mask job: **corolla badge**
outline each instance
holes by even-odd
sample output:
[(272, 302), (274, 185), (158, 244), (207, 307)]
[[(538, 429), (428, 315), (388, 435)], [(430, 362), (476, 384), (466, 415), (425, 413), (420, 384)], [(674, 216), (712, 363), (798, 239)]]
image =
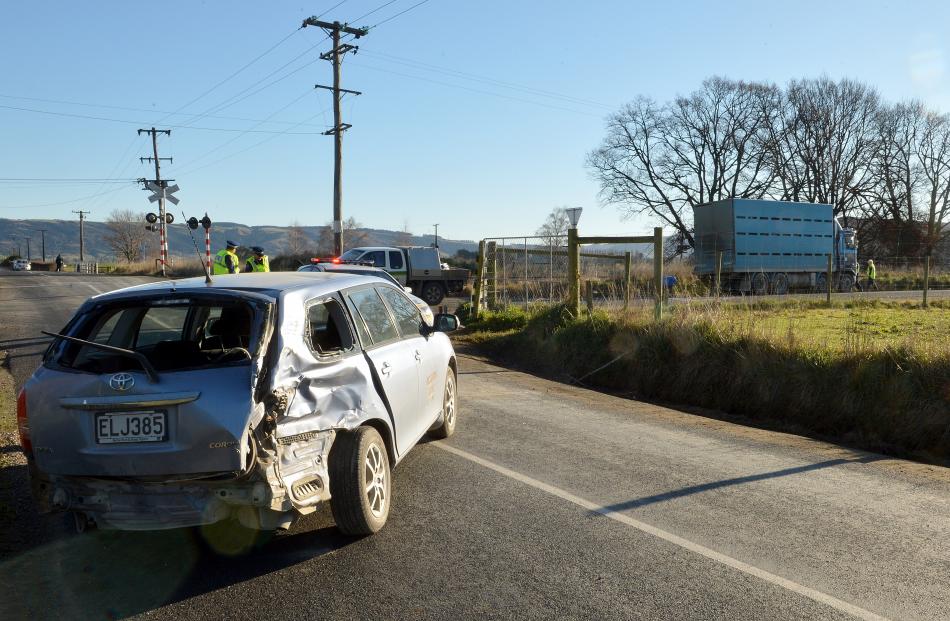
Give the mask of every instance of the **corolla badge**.
[(116, 373), (110, 378), (109, 383), (111, 388), (117, 391), (126, 391), (130, 389), (134, 386), (134, 377), (128, 373)]

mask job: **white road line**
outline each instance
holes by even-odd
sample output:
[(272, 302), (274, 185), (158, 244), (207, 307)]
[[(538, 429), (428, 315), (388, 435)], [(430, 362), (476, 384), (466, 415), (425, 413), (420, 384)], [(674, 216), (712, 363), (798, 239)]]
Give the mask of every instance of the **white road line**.
[(620, 513), (604, 509), (599, 505), (558, 488), (509, 469), (455, 447), (438, 442), (428, 444), (494, 471), (507, 477), (540, 490), (576, 505), (651, 535), (689, 551), (813, 600), (860, 619), (878, 621), (887, 621), (886, 617), (881, 616), (835, 597), (759, 568)]

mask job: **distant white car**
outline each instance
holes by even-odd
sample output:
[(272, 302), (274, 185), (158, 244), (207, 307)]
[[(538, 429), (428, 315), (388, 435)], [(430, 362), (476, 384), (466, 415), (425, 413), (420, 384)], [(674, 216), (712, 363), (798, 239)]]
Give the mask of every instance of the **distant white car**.
[(31, 265), (30, 261), (23, 259), (15, 259), (12, 264), (13, 270), (18, 271), (31, 271)]

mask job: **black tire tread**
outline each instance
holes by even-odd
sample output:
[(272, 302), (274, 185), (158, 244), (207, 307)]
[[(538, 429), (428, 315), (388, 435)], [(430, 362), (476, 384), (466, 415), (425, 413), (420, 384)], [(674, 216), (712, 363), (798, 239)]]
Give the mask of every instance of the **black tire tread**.
[[(338, 528), (344, 533), (350, 535), (368, 535), (377, 532), (385, 522), (378, 524), (370, 517), (363, 492), (360, 487), (364, 452), (363, 447), (375, 439), (384, 452), (384, 456), (387, 460), (385, 444), (376, 430), (370, 427), (360, 427), (355, 430), (338, 432), (331, 448), (328, 463), (331, 497), (331, 510)], [(390, 484), (390, 497), (386, 501), (391, 503), (391, 481)]]

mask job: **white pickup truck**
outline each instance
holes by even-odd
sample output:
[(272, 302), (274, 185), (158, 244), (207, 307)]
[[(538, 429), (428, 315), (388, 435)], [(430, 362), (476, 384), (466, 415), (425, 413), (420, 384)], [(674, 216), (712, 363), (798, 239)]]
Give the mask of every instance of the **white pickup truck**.
[(446, 295), (460, 293), (469, 278), (469, 270), (448, 268), (442, 264), (438, 249), (433, 247), (413, 246), (415, 247), (359, 247), (348, 250), (339, 258), (344, 261), (357, 261), (371, 264), (388, 272), (402, 284), (411, 287), (414, 293), (430, 305), (438, 305)]

